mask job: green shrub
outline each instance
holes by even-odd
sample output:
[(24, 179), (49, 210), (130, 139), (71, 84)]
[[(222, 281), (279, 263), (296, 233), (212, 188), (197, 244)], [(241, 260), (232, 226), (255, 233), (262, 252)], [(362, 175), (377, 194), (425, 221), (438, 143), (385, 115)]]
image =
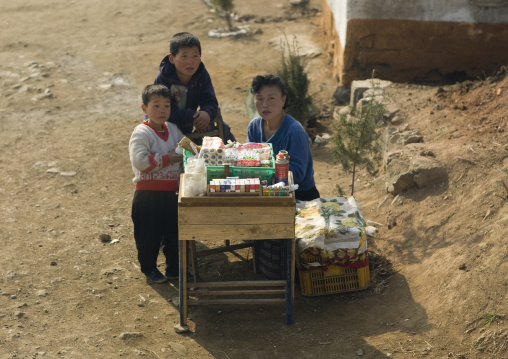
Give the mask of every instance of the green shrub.
[(216, 12), (219, 16), (223, 16), (226, 20), (228, 27), (229, 31), (233, 31), (234, 29), (231, 18), (233, 13), (234, 7), (234, 1), (232, 0), (211, 0), (211, 4), (213, 5)]
[[(355, 175), (358, 168), (365, 168), (372, 173), (375, 169), (375, 161), (379, 160), (381, 156), (381, 144), (379, 140), (381, 133), (379, 129), (382, 124), (382, 118), (385, 111), (385, 105), (381, 99), (377, 96), (372, 96), (362, 101), (361, 110), (350, 105), (350, 113), (341, 115), (338, 122), (335, 126), (336, 133), (332, 136), (332, 145), (331, 152), (333, 159), (341, 165), (344, 171), (352, 174), (351, 195), (352, 197), (354, 194)], [(379, 85), (376, 85), (373, 71), (372, 86), (375, 90), (379, 89)]]
[(298, 43), (295, 36), (292, 47), (286, 37), (281, 43), (281, 66), (277, 72), (285, 84), (286, 95), (288, 96), (288, 104), (285, 111), (301, 123), (305, 128), (312, 127), (315, 123), (315, 116), (312, 115), (313, 110), (312, 97), (308, 95), (308, 91), (310, 82), (306, 73), (305, 68), (306, 64), (304, 60), (299, 54)]

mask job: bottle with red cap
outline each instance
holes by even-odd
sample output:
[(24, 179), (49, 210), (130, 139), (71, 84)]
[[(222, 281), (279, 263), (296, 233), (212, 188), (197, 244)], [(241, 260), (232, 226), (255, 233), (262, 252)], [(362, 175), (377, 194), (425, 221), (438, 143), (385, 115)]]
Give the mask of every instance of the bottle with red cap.
[(275, 183), (282, 182), (286, 185), (288, 185), (289, 160), (289, 156), (285, 155), (288, 153), (285, 151), (281, 151), (277, 154), (275, 162)]

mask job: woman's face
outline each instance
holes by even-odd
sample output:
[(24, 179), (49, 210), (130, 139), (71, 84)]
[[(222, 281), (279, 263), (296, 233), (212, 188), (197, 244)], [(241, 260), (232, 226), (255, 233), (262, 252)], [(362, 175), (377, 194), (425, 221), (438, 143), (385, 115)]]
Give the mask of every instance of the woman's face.
[(259, 115), (265, 120), (269, 122), (275, 119), (279, 119), (283, 111), (283, 108), (286, 100), (286, 96), (282, 96), (282, 93), (278, 86), (272, 85), (266, 85), (261, 87), (261, 88), (258, 92), (254, 94), (254, 103)]

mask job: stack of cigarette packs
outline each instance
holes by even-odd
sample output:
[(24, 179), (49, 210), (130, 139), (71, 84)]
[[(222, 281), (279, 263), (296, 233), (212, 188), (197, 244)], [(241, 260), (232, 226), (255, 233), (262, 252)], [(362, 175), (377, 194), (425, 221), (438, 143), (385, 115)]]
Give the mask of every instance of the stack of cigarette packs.
[(209, 190), (211, 193), (220, 192), (260, 192), (261, 187), (259, 178), (249, 178), (245, 179), (233, 178), (229, 178), (225, 179), (213, 179), (210, 181)]
[(290, 190), (291, 190), (290, 186), (281, 186), (277, 187), (271, 186), (263, 186), (262, 189), (262, 196), (278, 197), (283, 196), (289, 196), (290, 194)]

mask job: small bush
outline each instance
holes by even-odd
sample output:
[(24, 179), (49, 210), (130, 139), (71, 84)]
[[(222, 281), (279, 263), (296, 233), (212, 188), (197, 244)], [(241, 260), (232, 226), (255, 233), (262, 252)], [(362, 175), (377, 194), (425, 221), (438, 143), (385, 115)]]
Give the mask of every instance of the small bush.
[(308, 92), (310, 82), (306, 73), (305, 68), (306, 64), (304, 60), (299, 54), (297, 41), (295, 37), (291, 46), (287, 38), (285, 38), (285, 41), (281, 42), (281, 67), (277, 72), (285, 84), (286, 95), (288, 96), (288, 104), (285, 111), (301, 123), (305, 128), (314, 126), (315, 118), (312, 114), (313, 105), (311, 97)]
[(228, 27), (229, 31), (234, 31), (234, 29), (232, 21), (232, 16), (234, 8), (234, 1), (232, 0), (211, 0), (211, 4), (213, 5), (215, 10), (218, 15), (224, 17), (226, 20)]
[[(335, 161), (340, 163), (345, 172), (352, 173), (351, 196), (354, 196), (354, 191), (355, 175), (358, 168), (363, 167), (372, 173), (375, 169), (375, 161), (380, 160), (381, 146), (379, 140), (381, 133), (378, 129), (382, 124), (381, 120), (385, 111), (385, 106), (378, 96), (371, 96), (362, 102), (361, 110), (351, 106), (349, 115), (345, 114), (341, 116), (335, 127), (336, 132), (332, 139), (332, 146), (331, 150), (332, 156)], [(375, 82), (373, 73), (372, 82), (372, 87), (376, 90), (380, 88)]]

